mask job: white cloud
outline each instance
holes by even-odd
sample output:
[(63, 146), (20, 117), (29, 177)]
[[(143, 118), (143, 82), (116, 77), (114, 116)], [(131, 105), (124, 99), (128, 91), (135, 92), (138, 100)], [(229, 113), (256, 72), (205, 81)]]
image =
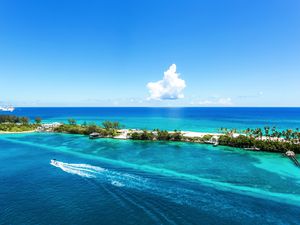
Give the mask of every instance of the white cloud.
[(258, 93), (251, 95), (243, 95), (237, 97), (239, 98), (258, 98), (263, 96), (264, 94), (264, 92), (263, 91), (259, 91)]
[(197, 103), (200, 105), (206, 105), (210, 106), (208, 105), (215, 106), (228, 106), (233, 105), (232, 100), (232, 99), (228, 97), (226, 98), (217, 98), (210, 100), (202, 100)]
[(228, 97), (229, 98), (220, 98), (218, 101), (219, 104), (222, 105), (232, 105), (232, 99)]
[(163, 79), (156, 82), (149, 82), (147, 85), (148, 90), (149, 88), (150, 95), (148, 99), (159, 100), (170, 100), (184, 98), (183, 91), (186, 86), (185, 82), (184, 80), (179, 78), (180, 74), (176, 73), (176, 65), (172, 64), (167, 71), (164, 72), (164, 75)]
[(213, 101), (207, 100), (202, 100), (197, 103), (200, 105), (206, 105), (213, 104)]

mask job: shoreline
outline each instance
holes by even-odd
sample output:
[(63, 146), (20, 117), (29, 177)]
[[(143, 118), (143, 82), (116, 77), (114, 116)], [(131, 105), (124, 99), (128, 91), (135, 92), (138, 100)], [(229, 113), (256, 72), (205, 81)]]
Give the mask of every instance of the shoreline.
[(35, 130), (32, 130), (28, 131), (14, 131), (16, 132), (12, 131), (0, 131), (0, 135), (3, 134), (15, 134), (30, 133), (34, 133), (38, 131)]
[[(181, 131), (181, 132), (184, 137), (191, 138), (200, 138), (206, 135), (209, 135), (217, 137), (224, 135), (225, 134), (219, 133), (205, 132), (187, 131)], [(118, 139), (132, 139), (127, 135), (129, 135), (134, 132), (143, 132), (143, 130), (137, 129), (118, 129), (120, 130), (116, 130), (120, 133), (117, 135), (109, 138)], [(58, 133), (60, 132), (50, 131), (41, 131), (37, 129), (33, 130), (25, 131), (0, 131), (0, 134), (12, 134), (31, 133), (54, 133)], [(175, 132), (173, 131), (166, 131), (171, 134)], [(241, 134), (237, 134), (238, 137)]]
[[(299, 131), (287, 130), (282, 132), (276, 131), (276, 129), (272, 128), (272, 136), (269, 132), (270, 128), (266, 127), (265, 136), (260, 128), (254, 129), (249, 128), (243, 132), (239, 132), (235, 129), (229, 130), (226, 128), (220, 128), (220, 132), (209, 132), (183, 131), (176, 130), (172, 131), (156, 129), (151, 130), (133, 129), (121, 129), (119, 122), (105, 121), (100, 126), (95, 124), (77, 124), (74, 119), (69, 119), (69, 124), (55, 122), (51, 123), (40, 123), (30, 124), (27, 119), (27, 124), (21, 126), (15, 122), (15, 124), (11, 123), (10, 127), (5, 123), (3, 129), (0, 134), (22, 134), (39, 132), (46, 133), (57, 133), (80, 134), (87, 136), (91, 139), (102, 138), (107, 138), (129, 140), (159, 141), (176, 142), (181, 142), (205, 144), (209, 144), (214, 146), (226, 146), (240, 148), (249, 151), (261, 151), (268, 152), (285, 153), (289, 151), (296, 153), (300, 153), (300, 135)], [(13, 130), (15, 126), (21, 129), (31, 129), (33, 130), (15, 131), (5, 131), (3, 130), (8, 127)], [(19, 120), (22, 118), (16, 118)]]
[[(210, 135), (215, 137), (219, 137), (225, 134), (219, 133), (205, 132), (187, 131), (180, 131), (183, 136), (183, 137), (190, 138), (201, 138), (207, 135)], [(139, 133), (143, 132), (143, 130), (137, 129), (119, 129), (118, 131), (120, 134), (116, 136), (115, 136), (111, 138), (120, 139), (131, 139), (128, 135), (132, 134), (134, 132), (139, 132)], [(173, 131), (166, 131), (171, 134), (176, 133)], [(152, 132), (148, 130), (146, 130), (149, 132)], [(237, 136), (240, 135), (239, 133)]]

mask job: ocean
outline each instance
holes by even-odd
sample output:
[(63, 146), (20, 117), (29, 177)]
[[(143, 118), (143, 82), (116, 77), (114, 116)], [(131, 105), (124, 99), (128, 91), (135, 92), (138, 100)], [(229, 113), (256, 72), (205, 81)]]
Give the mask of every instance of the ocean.
[(216, 107), (212, 108), (152, 108), (142, 107), (138, 108), (130, 107), (105, 107), (103, 108), (17, 108), (12, 114), (19, 116), (26, 116), (32, 119), (36, 117), (41, 117), (44, 122), (66, 122), (70, 118), (76, 119), (78, 123), (89, 122), (94, 122), (100, 124), (105, 120), (119, 121), (123, 125), (128, 128), (155, 129), (157, 128), (171, 130), (206, 131), (217, 132), (219, 128), (223, 127), (240, 129), (264, 127), (265, 126), (275, 126), (279, 129), (291, 129), (300, 128), (300, 108), (223, 108)]
[[(259, 152), (248, 152), (240, 149), (191, 143), (134, 141), (128, 140), (100, 139), (91, 140), (85, 136), (77, 135), (42, 133), (0, 135), (0, 224), (157, 224), (300, 224), (300, 168), (296, 167), (290, 160), (280, 154)], [(17, 108), (12, 114), (31, 118), (40, 117), (46, 122), (66, 122), (68, 118), (75, 118), (79, 123), (88, 122), (100, 123), (105, 120), (118, 121), (127, 128), (134, 128), (200, 131), (216, 132), (221, 127), (242, 129), (269, 126), (275, 126), (279, 129), (295, 128), (300, 127), (300, 108)], [(56, 163), (51, 163), (51, 159), (56, 159)]]

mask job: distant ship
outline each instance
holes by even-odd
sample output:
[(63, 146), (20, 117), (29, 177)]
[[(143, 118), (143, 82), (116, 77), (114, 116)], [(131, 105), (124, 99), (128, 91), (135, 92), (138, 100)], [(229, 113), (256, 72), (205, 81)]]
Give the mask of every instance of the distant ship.
[(14, 107), (10, 106), (0, 106), (0, 111), (3, 111), (12, 112), (16, 109)]

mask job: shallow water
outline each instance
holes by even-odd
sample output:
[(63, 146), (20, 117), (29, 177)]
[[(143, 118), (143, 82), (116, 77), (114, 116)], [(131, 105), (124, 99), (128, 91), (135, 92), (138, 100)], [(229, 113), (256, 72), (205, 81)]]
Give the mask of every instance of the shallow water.
[[(2, 165), (0, 169), (0, 224), (191, 224), (300, 224), (300, 169), (296, 167), (286, 158), (279, 154), (249, 152), (227, 147), (213, 147), (206, 145), (187, 143), (146, 142), (138, 141), (103, 139), (91, 140), (84, 136), (60, 134), (13, 134), (0, 136), (0, 157)], [(50, 163), (51, 158), (57, 158), (58, 164), (54, 165)]]
[(94, 122), (99, 124), (105, 120), (111, 120), (118, 121), (127, 128), (155, 129), (157, 128), (171, 130), (175, 129), (179, 130), (215, 132), (221, 127), (241, 129), (262, 127), (267, 126), (277, 126), (278, 129), (291, 129), (300, 128), (300, 108), (211, 108), (153, 108), (113, 107), (111, 108), (108, 107), (104, 108), (17, 108), (12, 114), (22, 116), (27, 116), (31, 118), (40, 117), (46, 122), (67, 122), (67, 118), (75, 118), (79, 123), (88, 122)]

